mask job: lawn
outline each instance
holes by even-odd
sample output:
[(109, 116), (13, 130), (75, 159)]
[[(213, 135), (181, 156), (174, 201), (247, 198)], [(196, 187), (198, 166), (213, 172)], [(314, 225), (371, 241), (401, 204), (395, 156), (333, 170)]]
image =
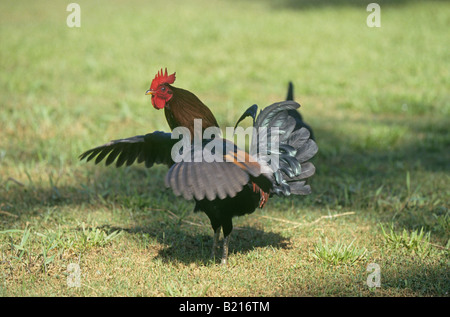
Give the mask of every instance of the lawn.
[[(448, 296), (450, 288), (449, 248), (450, 244), (449, 202), (450, 198), (450, 106), (449, 3), (444, 1), (381, 1), (381, 28), (367, 27), (367, 1), (348, 0), (212, 1), (77, 1), (81, 8), (81, 28), (66, 25), (68, 1), (0, 1), (0, 296)], [(142, 164), (118, 169), (77, 161), (83, 151), (111, 140), (159, 130), (169, 131), (163, 112), (154, 110), (145, 92), (157, 71), (163, 67), (178, 74), (175, 86), (190, 90), (212, 109), (222, 127), (232, 126), (245, 109), (256, 102), (261, 108), (285, 98), (288, 81), (292, 81), (304, 120), (313, 127), (319, 151), (314, 160), (317, 170), (311, 181), (312, 195), (270, 199), (265, 208), (234, 220), (235, 228), (231, 237), (229, 262), (226, 267), (209, 258), (213, 233), (206, 215), (192, 213), (194, 203), (175, 196), (164, 185), (165, 166), (146, 169)]]

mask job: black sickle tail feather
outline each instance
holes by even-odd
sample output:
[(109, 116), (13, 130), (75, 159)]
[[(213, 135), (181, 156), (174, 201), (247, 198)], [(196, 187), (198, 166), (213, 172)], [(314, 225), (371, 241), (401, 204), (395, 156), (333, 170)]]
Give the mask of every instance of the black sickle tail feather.
[[(298, 111), (294, 110), (289, 110), (289, 115), (293, 117), (296, 121), (296, 125), (295, 130), (299, 129), (303, 127), (309, 130), (311, 139), (315, 140), (314, 134), (312, 128), (307, 124), (303, 121), (303, 117), (302, 116)], [(294, 94), (293, 89), (294, 91), (293, 83), (289, 82), (288, 86), (288, 90), (286, 100), (289, 101), (294, 101)]]
[(253, 119), (253, 123), (254, 125), (256, 116), (258, 108), (258, 107), (255, 103), (254, 105), (248, 108), (238, 120), (235, 125), (234, 129), (236, 129), (236, 128), (240, 122), (246, 118), (246, 117), (251, 116)]
[[(315, 167), (309, 160), (317, 153), (318, 149), (317, 145), (311, 138), (310, 132), (307, 128), (298, 125), (298, 121), (299, 115), (296, 109), (301, 106), (297, 103), (289, 100), (270, 105), (261, 111), (254, 122), (255, 133), (252, 138), (251, 151), (250, 153), (258, 158), (271, 164), (272, 174), (270, 176), (273, 185), (271, 191), (272, 194), (287, 196), (291, 194), (306, 195), (311, 193), (311, 189), (305, 180), (315, 174)], [(273, 136), (269, 133), (271, 128), (278, 128), (278, 148), (270, 149), (270, 140)], [(260, 140), (268, 140), (267, 149), (261, 147)], [(278, 155), (278, 163), (274, 160), (270, 160), (270, 155)], [(256, 113), (255, 106), (251, 106), (252, 111), (247, 110), (246, 113)]]
[(288, 87), (288, 91), (286, 99), (288, 101), (294, 101), (293, 90), (293, 83), (291, 82), (289, 82)]

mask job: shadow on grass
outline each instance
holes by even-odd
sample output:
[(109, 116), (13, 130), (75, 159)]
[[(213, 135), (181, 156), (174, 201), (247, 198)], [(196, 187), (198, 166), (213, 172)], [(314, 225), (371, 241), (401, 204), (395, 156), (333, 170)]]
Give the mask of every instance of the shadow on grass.
[[(262, 0), (272, 9), (284, 9), (299, 10), (320, 8), (329, 7), (333, 8), (350, 6), (353, 7), (360, 7), (365, 10), (366, 6), (372, 1), (362, 0), (284, 0), (274, 1)], [(419, 0), (379, 0), (375, 2), (377, 3), (382, 7), (385, 5), (391, 6), (404, 5), (411, 3), (419, 2)]]
[[(162, 175), (168, 170), (164, 167), (158, 165), (150, 170), (139, 166), (118, 169), (113, 166), (94, 166), (87, 164), (85, 173), (86, 177), (77, 175), (78, 180), (74, 182), (65, 178), (64, 182), (76, 183), (72, 185), (47, 184), (41, 181), (30, 181), (22, 183), (9, 177), (0, 186), (0, 210), (11, 217), (5, 219), (19, 219), (41, 214), (44, 209), (68, 206), (75, 207), (86, 205), (86, 209), (93, 204), (106, 204), (114, 202), (126, 204), (124, 197), (133, 196), (142, 196), (147, 195), (154, 198), (157, 193), (166, 192)], [(122, 198), (122, 202), (117, 201)]]
[(380, 266), (380, 287), (374, 288), (370, 288), (367, 284), (367, 280), (371, 272), (366, 271), (367, 263), (358, 268), (346, 267), (334, 267), (332, 266), (308, 277), (308, 283), (302, 283), (294, 282), (283, 290), (281, 296), (356, 296), (381, 296), (448, 296), (450, 289), (450, 274), (448, 267), (445, 263), (437, 263), (421, 265), (419, 261), (413, 261), (404, 263), (400, 263), (397, 259), (392, 259), (382, 262), (377, 262)]
[[(450, 174), (450, 140), (446, 120), (435, 118), (428, 120), (394, 119), (359, 118), (346, 120), (349, 127), (347, 134), (339, 134), (330, 126), (317, 126), (315, 130), (319, 146), (319, 152), (315, 161), (317, 170), (311, 184), (317, 203), (327, 206), (335, 205), (356, 209), (376, 217), (379, 222), (387, 221), (395, 223), (399, 229), (415, 230), (423, 227), (427, 231), (433, 232), (433, 236), (444, 240), (448, 239), (448, 230), (441, 230), (438, 221), (445, 221), (448, 210), (448, 198), (446, 188)], [(364, 126), (371, 131), (363, 136), (350, 132), (352, 126)], [(375, 133), (382, 130), (379, 136)]]
[(448, 268), (448, 264), (440, 263), (432, 265), (421, 265), (416, 263), (412, 263), (397, 270), (388, 269), (383, 271), (381, 286), (382, 287), (387, 290), (391, 289), (395, 291), (402, 290), (405, 292), (412, 292), (419, 296), (448, 296), (450, 289), (450, 272)]
[[(309, 198), (288, 196), (285, 200), (307, 208), (311, 206), (333, 209), (338, 207), (353, 208), (367, 213), (381, 221), (392, 221), (399, 224), (398, 228), (416, 229), (424, 226), (426, 231), (432, 231), (436, 223), (432, 218), (448, 211), (445, 194), (442, 190), (450, 169), (450, 155), (447, 123), (445, 119), (411, 124), (411, 120), (396, 120), (380, 119), (375, 123), (384, 126), (400, 126), (409, 135), (418, 135), (403, 140), (401, 136), (385, 144), (378, 144), (377, 136), (360, 145), (358, 136), (352, 135), (352, 125), (363, 125), (369, 128), (372, 120), (368, 119), (348, 119), (349, 130), (340, 135), (330, 126), (312, 126), (320, 149), (314, 161), (318, 171), (311, 181), (313, 195)], [(124, 213), (137, 209), (148, 219), (147, 223), (155, 220), (152, 215), (145, 215), (142, 211), (151, 206), (169, 206), (176, 213), (181, 214), (186, 211), (187, 205), (182, 205), (183, 198), (174, 196), (164, 185), (164, 178), (167, 168), (158, 166), (148, 169), (138, 166), (117, 169), (113, 167), (86, 165), (87, 170), (77, 185), (68, 186), (29, 184), (19, 184), (9, 181), (0, 188), (0, 215), (4, 227), (16, 222), (24, 224), (29, 218), (40, 215), (48, 209), (69, 206), (90, 210), (89, 206), (97, 204), (107, 208), (113, 205), (124, 207)], [(177, 259), (188, 262), (209, 258), (212, 235), (194, 234), (176, 227), (162, 227), (149, 224), (149, 227), (125, 229), (136, 233), (147, 233), (161, 241), (163, 231), (168, 245), (159, 255), (165, 259), (173, 255)], [(285, 241), (281, 236), (246, 227), (245, 231), (234, 230), (232, 238), (231, 251), (244, 252), (259, 246), (283, 247)], [(401, 203), (410, 198), (423, 199), (423, 204), (409, 210), (407, 203), (400, 213), (389, 206), (378, 212), (376, 203), (370, 204), (375, 192), (381, 188), (379, 201), (391, 203), (394, 198)], [(448, 232), (445, 228), (434, 233), (448, 239)], [(406, 177), (409, 172), (411, 179), (411, 188), (407, 190)], [(411, 193), (417, 189), (417, 197), (411, 197)], [(304, 114), (306, 122), (310, 123), (308, 115)], [(192, 247), (192, 252), (182, 251)]]
[[(131, 234), (135, 234), (138, 238), (145, 239), (150, 238), (156, 240), (159, 244), (164, 245), (162, 249), (158, 251), (156, 258), (160, 258), (165, 262), (180, 262), (185, 264), (196, 263), (208, 264), (211, 260), (211, 252), (213, 240), (213, 232), (211, 228), (211, 234), (205, 234), (196, 230), (187, 230), (181, 226), (175, 225), (168, 225), (163, 227), (150, 225), (148, 226), (138, 226), (130, 228), (125, 228), (118, 226), (101, 226), (100, 228), (109, 232), (121, 230)], [(244, 254), (257, 248), (270, 246), (277, 249), (285, 249), (289, 247), (289, 239), (273, 232), (268, 232), (252, 227), (235, 227), (231, 234), (231, 238), (229, 246), (229, 256), (240, 253)], [(216, 263), (220, 263), (221, 255), (221, 251), (217, 250), (215, 259)]]

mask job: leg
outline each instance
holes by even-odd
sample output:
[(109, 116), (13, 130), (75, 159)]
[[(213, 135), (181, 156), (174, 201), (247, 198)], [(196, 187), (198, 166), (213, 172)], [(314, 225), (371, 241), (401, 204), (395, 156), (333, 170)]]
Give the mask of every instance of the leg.
[(233, 227), (232, 225), (232, 221), (231, 217), (226, 217), (228, 218), (222, 219), (223, 236), (224, 234), (223, 245), (223, 250), (221, 263), (222, 265), (226, 265), (227, 264), (229, 245), (230, 235)]
[(221, 263), (222, 265), (226, 265), (227, 264), (228, 254), (228, 246), (230, 238), (230, 234), (225, 237), (224, 236), (223, 243), (223, 251)]
[(214, 232), (213, 244), (212, 248), (211, 257), (213, 260), (215, 257), (215, 252), (218, 247), (218, 243), (220, 235), (221, 227), (219, 226)]
[(211, 258), (213, 259), (215, 258), (215, 254), (216, 250), (218, 247), (218, 243), (222, 226), (220, 220), (216, 215), (214, 212), (207, 208), (205, 212), (209, 219), (210, 219), (211, 225), (214, 231), (213, 244), (212, 243)]

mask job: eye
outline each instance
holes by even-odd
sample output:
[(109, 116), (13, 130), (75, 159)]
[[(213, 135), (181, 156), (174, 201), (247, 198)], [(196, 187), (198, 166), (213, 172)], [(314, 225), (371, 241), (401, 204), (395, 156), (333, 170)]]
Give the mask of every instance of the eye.
[(162, 88), (161, 86), (161, 90), (163, 93), (166, 89), (167, 88), (163, 86)]

